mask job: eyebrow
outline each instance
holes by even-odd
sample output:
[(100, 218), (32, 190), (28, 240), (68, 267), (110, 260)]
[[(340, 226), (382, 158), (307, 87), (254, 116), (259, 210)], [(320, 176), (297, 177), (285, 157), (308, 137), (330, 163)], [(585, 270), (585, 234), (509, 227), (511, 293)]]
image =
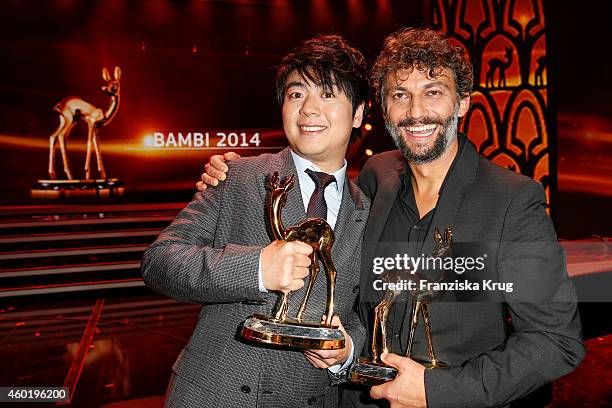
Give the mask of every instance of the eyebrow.
[[(445, 83), (441, 81), (435, 81), (427, 83), (423, 87), (423, 89), (429, 89), (438, 86), (442, 87), (448, 90), (448, 91), (452, 91), (450, 87)], [(398, 91), (408, 92), (408, 89), (400, 85), (396, 85), (391, 87), (390, 87), (387, 92)]]
[(300, 81), (293, 81), (286, 84), (285, 89), (286, 90), (292, 87), (298, 87), (305, 88), (306, 86), (306, 84)]
[(429, 89), (433, 87), (440, 86), (447, 89), (449, 91), (451, 91), (451, 88), (445, 83), (441, 81), (435, 81), (427, 84), (422, 88), (427, 89)]
[(388, 87), (387, 93), (393, 91), (402, 91), (407, 92), (407, 89), (405, 87), (397, 85), (396, 85), (389, 88)]

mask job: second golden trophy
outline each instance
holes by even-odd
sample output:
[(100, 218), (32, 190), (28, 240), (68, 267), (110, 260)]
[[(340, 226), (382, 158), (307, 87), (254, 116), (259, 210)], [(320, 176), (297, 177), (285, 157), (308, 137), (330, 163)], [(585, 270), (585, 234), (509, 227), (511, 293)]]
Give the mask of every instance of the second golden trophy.
[[(381, 354), (390, 352), (387, 336), (387, 331), (389, 312), (402, 290), (386, 290), (382, 299), (374, 308), (374, 317), (371, 341), (371, 357), (362, 357), (350, 368), (349, 377), (352, 382), (371, 386), (380, 384), (394, 379), (398, 373), (396, 368), (386, 365), (381, 358)], [(412, 308), (410, 316), (410, 326), (407, 350), (405, 355), (412, 358), (412, 351), (414, 338), (420, 313), (423, 318), (425, 335), (427, 339), (428, 360), (419, 362), (427, 368), (438, 368), (445, 367), (445, 364), (436, 358), (432, 338), (428, 304), (442, 296), (442, 290), (422, 290), (416, 289), (410, 291), (412, 299)], [(436, 243), (435, 249), (428, 257), (433, 258), (443, 258), (451, 256), (452, 231), (448, 226), (442, 235), (436, 227), (433, 237)], [(385, 283), (398, 283), (406, 275), (396, 270), (387, 272), (382, 278)], [(415, 281), (430, 281), (416, 271), (409, 276)], [(444, 269), (434, 282), (441, 282), (447, 279)], [(422, 287), (418, 283), (415, 288)]]
[[(253, 315), (245, 321), (241, 330), (241, 336), (247, 340), (271, 345), (304, 349), (319, 349), (324, 350), (339, 349), (345, 347), (345, 338), (343, 332), (338, 327), (331, 324), (334, 313), (334, 297), (337, 273), (331, 258), (331, 251), (335, 239), (332, 227), (324, 220), (320, 218), (308, 218), (289, 228), (284, 228), (281, 217), (282, 209), (286, 202), (288, 193), (295, 183), (294, 174), (281, 181), (277, 172), (272, 176), (268, 178), (268, 186), (271, 191), (271, 197), (268, 214), (275, 239), (285, 241), (301, 241), (312, 246), (313, 250), (311, 256), (310, 277), (304, 298), (295, 317), (288, 317), (290, 292), (280, 292), (280, 301), (273, 316)], [(314, 283), (320, 270), (319, 261), (323, 264), (327, 278), (327, 294), (325, 316), (323, 322), (307, 321), (303, 318)]]

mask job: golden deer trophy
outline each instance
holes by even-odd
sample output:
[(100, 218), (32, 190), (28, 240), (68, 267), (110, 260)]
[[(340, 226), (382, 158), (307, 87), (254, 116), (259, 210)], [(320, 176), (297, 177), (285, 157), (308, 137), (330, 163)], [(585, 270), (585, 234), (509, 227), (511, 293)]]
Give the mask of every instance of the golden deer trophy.
[(105, 67), (102, 71), (102, 77), (106, 84), (100, 89), (111, 98), (109, 107), (105, 110), (97, 107), (81, 98), (72, 96), (62, 100), (54, 107), (54, 111), (58, 112), (60, 123), (57, 129), (50, 137), (49, 167), (48, 171), (51, 180), (56, 180), (55, 163), (55, 157), (56, 141), (58, 141), (62, 156), (64, 171), (69, 180), (73, 180), (66, 149), (67, 139), (77, 120), (82, 120), (88, 125), (87, 151), (85, 165), (85, 179), (90, 180), (91, 172), (91, 161), (92, 147), (95, 152), (100, 179), (107, 179), (102, 160), (99, 138), (99, 129), (109, 123), (113, 118), (118, 110), (120, 99), (120, 86), (121, 70), (117, 65), (114, 70), (114, 75), (113, 79)]
[[(381, 359), (381, 354), (390, 352), (387, 337), (387, 327), (389, 311), (394, 305), (397, 298), (402, 293), (401, 289), (389, 290), (385, 291), (383, 298), (374, 308), (374, 314), (371, 344), (371, 351), (372, 357), (359, 358), (358, 362), (351, 367), (349, 377), (352, 382), (369, 385), (376, 385), (394, 379), (398, 372), (395, 368), (386, 365)], [(423, 316), (425, 334), (427, 338), (429, 361), (422, 363), (426, 368), (434, 368), (446, 366), (435, 356), (431, 331), (431, 326), (428, 308), (428, 304), (442, 295), (442, 291), (419, 289), (418, 283), (415, 289), (410, 291), (412, 295), (412, 305), (408, 346), (406, 352), (406, 357), (412, 357), (413, 341), (417, 326), (419, 313)], [(440, 258), (451, 256), (452, 230), (447, 227), (443, 234), (436, 228), (433, 237), (436, 243), (435, 250), (428, 256)], [(382, 277), (382, 283), (400, 283), (404, 271), (389, 270)], [(412, 273), (412, 281), (443, 282), (447, 280), (448, 271), (444, 268), (436, 281), (426, 279), (417, 273)], [(393, 287), (401, 287), (400, 284)]]
[[(288, 346), (297, 348), (320, 349), (334, 349), (343, 348), (345, 344), (344, 336), (337, 326), (332, 326), (331, 321), (334, 314), (334, 297), (337, 271), (332, 262), (331, 251), (335, 239), (333, 230), (327, 222), (320, 218), (308, 218), (289, 228), (285, 228), (282, 222), (282, 209), (286, 203), (288, 192), (295, 184), (295, 176), (292, 175), (281, 181), (277, 172), (268, 180), (268, 186), (271, 191), (271, 204), (268, 208), (268, 213), (274, 238), (283, 241), (293, 241), (298, 240), (312, 246), (313, 250), (311, 257), (310, 278), (304, 298), (294, 319), (288, 318), (288, 305), (290, 292), (282, 292), (280, 302), (274, 317), (255, 315), (246, 320), (240, 334), (247, 340), (280, 346)], [(323, 264), (327, 278), (327, 293), (325, 319), (324, 323), (304, 321), (303, 317), (314, 283), (320, 270), (319, 258)]]

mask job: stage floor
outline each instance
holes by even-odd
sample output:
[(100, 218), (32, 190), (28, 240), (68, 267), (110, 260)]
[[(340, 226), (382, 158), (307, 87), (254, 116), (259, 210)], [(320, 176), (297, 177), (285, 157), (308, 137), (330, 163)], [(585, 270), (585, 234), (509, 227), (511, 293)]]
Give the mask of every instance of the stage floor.
[[(0, 359), (2, 366), (0, 373), (0, 386), (69, 386), (72, 396), (72, 407), (95, 407), (125, 401), (120, 407), (159, 407), (170, 376), (172, 364), (193, 331), (200, 305), (182, 304), (158, 295), (145, 288), (129, 289), (13, 299), (4, 299), (0, 307)], [(587, 340), (588, 354), (578, 370), (556, 382), (553, 407), (612, 407), (612, 378), (608, 372), (612, 362), (612, 335), (608, 335)], [(36, 406), (55, 405), (37, 403)]]
[(68, 386), (72, 396), (72, 407), (96, 407), (116, 401), (164, 395), (173, 363), (190, 336), (195, 324), (200, 306), (175, 302), (141, 288), (107, 293), (86, 293), (78, 296), (46, 297), (34, 302), (21, 299), (17, 302), (3, 301), (0, 311), (0, 359), (1, 363), (0, 382), (1, 386)]

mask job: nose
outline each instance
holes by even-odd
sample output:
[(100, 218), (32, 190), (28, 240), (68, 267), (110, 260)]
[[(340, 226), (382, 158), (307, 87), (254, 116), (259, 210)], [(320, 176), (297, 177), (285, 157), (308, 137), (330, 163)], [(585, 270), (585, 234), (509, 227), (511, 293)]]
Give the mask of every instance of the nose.
[(299, 111), (300, 115), (305, 116), (316, 116), (320, 114), (320, 107), (319, 102), (317, 97), (312, 95), (307, 95), (304, 99)]
[(420, 97), (413, 97), (410, 102), (409, 108), (407, 109), (406, 114), (407, 117), (417, 120), (423, 118), (427, 117), (427, 111), (426, 107)]

